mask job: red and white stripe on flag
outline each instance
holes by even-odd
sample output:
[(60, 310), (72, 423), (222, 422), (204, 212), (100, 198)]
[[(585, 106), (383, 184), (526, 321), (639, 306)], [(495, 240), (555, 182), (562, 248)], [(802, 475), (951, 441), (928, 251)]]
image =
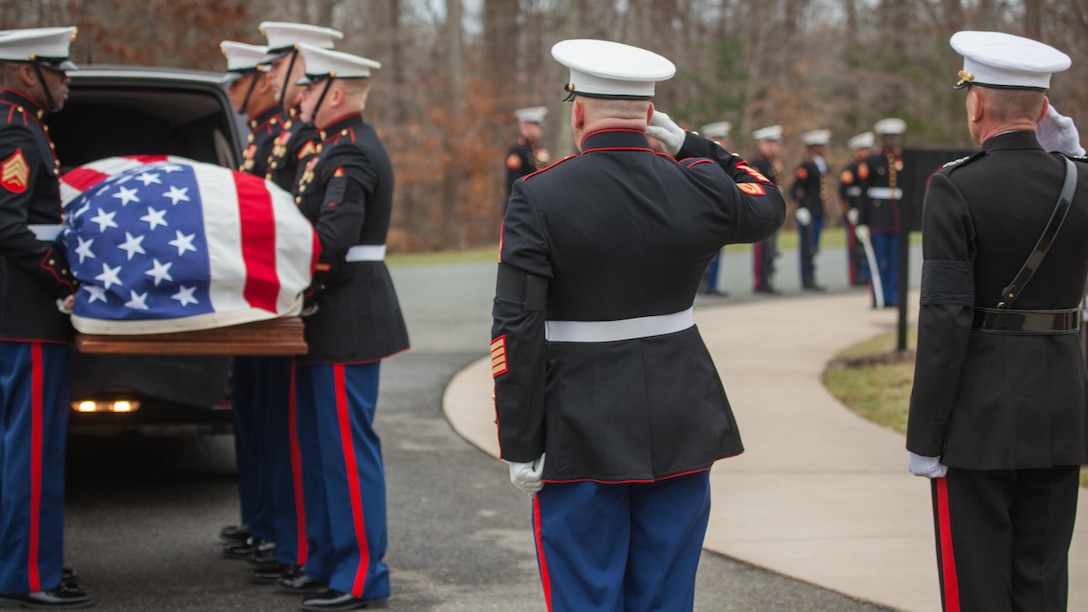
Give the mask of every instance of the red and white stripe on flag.
[(60, 176), (61, 201), (64, 205), (93, 186), (112, 176), (144, 164), (164, 161), (186, 163), (193, 163), (193, 160), (183, 157), (167, 155), (135, 155), (111, 157), (96, 160), (73, 169)]
[(267, 180), (219, 166), (176, 157), (158, 156), (101, 159), (66, 173), (62, 180), (76, 195), (65, 204), (66, 218), (61, 238), (80, 286), (71, 321), (78, 331), (97, 334), (152, 334), (215, 328), (298, 314), (302, 304), (302, 293), (309, 287), (320, 249), (315, 230), (297, 208), (291, 195)]

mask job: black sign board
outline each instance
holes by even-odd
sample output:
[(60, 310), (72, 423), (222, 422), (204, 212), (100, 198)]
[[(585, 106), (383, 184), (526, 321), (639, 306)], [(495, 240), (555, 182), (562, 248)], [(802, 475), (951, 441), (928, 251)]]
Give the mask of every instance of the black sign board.
[(899, 283), (899, 315), (897, 339), (897, 348), (903, 351), (907, 346), (907, 317), (906, 296), (908, 295), (910, 231), (921, 231), (922, 211), (925, 191), (931, 176), (948, 162), (972, 155), (976, 151), (959, 149), (904, 149), (902, 153), (903, 169), (898, 175), (902, 191), (902, 200), (900, 204)]
[(948, 162), (972, 155), (977, 151), (960, 149), (904, 149), (902, 152), (903, 168), (899, 175), (903, 192), (903, 198), (900, 209), (901, 220), (909, 231), (921, 231), (921, 211), (926, 187), (931, 176)]

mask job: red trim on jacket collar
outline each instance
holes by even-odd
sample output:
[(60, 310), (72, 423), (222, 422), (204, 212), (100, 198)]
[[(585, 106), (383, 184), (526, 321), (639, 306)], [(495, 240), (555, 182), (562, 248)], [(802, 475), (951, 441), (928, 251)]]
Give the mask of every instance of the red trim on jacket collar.
[(364, 123), (361, 111), (355, 111), (342, 116), (330, 122), (324, 127), (317, 128), (319, 137), (326, 141), (337, 135), (345, 129), (356, 127)]
[(256, 113), (249, 119), (250, 130), (254, 131), (263, 127), (273, 120), (281, 120), (282, 109), (279, 104), (273, 104)]
[(596, 150), (613, 150), (654, 151), (650, 146), (644, 131), (640, 130), (623, 128), (605, 129), (592, 132), (586, 135), (582, 142), (582, 154)]
[(42, 105), (30, 98), (24, 93), (14, 89), (5, 87), (0, 93), (0, 102), (6, 102), (15, 105), (23, 106), (28, 115), (34, 116), (37, 120), (39, 113), (45, 114), (45, 109)]

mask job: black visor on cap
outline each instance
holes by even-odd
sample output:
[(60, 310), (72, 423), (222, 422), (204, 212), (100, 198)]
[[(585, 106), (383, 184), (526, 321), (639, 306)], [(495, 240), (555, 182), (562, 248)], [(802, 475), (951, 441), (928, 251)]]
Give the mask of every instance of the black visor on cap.
[(77, 66), (66, 57), (49, 57), (35, 56), (30, 60), (52, 70), (62, 71), (75, 70)]

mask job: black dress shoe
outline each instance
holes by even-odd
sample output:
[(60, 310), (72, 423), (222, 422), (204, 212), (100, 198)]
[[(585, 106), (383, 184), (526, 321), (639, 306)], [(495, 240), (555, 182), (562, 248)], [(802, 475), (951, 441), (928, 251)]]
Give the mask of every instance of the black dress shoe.
[(826, 288), (822, 286), (812, 283), (814, 284), (808, 284), (801, 287), (805, 290), (810, 291), (822, 292), (826, 291)]
[(233, 559), (248, 559), (258, 554), (266, 555), (270, 552), (274, 557), (275, 553), (275, 542), (254, 536), (250, 536), (244, 543), (238, 544), (229, 544), (224, 547), (224, 556)]
[(60, 586), (69, 590), (79, 590), (80, 588), (79, 578), (74, 569), (66, 567), (62, 568), (62, 576), (60, 582)]
[(293, 565), (293, 570), (289, 570), (282, 574), (277, 583), (279, 592), (293, 594), (306, 594), (316, 592), (328, 587), (328, 583), (315, 580), (306, 575), (302, 568)]
[(274, 543), (268, 543), (272, 545), (266, 549), (258, 548), (246, 561), (252, 565), (265, 570), (274, 568), (280, 565), (277, 560), (277, 556)]
[(280, 579), (289, 574), (293, 575), (298, 570), (298, 566), (289, 564), (275, 564), (274, 566), (266, 568), (262, 567), (251, 571), (249, 575), (250, 582), (257, 584), (274, 584), (278, 583)]
[(773, 295), (778, 295), (782, 292), (770, 286), (765, 286), (763, 287), (758, 287), (753, 290), (757, 293), (761, 293)]
[(220, 532), (219, 536), (221, 540), (227, 543), (244, 543), (251, 535), (250, 529), (248, 525), (243, 524), (241, 525), (232, 525), (223, 527)]
[(302, 610), (319, 611), (334, 611), (364, 609), (375, 607), (384, 607), (384, 600), (372, 601), (359, 598), (347, 593), (329, 589), (318, 595), (303, 599), (301, 606)]
[(71, 589), (59, 586), (51, 591), (41, 591), (24, 594), (0, 594), (0, 608), (62, 609), (89, 607), (93, 603), (91, 598), (79, 589)]

